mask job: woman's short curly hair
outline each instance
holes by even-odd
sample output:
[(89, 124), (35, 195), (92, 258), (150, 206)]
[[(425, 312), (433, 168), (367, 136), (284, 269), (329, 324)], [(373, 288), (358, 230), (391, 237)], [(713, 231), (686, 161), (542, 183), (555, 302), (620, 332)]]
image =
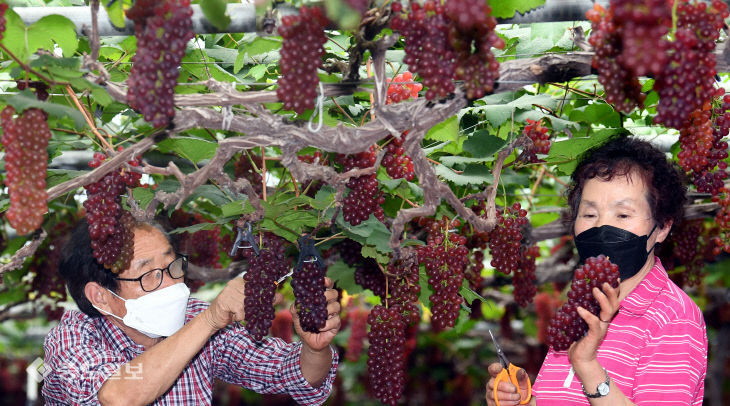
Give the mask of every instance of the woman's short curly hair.
[(675, 225), (683, 218), (684, 206), (687, 200), (686, 194), (685, 177), (678, 167), (669, 161), (664, 153), (645, 141), (625, 136), (620, 136), (611, 139), (607, 142), (584, 153), (571, 177), (571, 182), (567, 191), (569, 210), (567, 220), (572, 231), (574, 225), (581, 199), (584, 184), (588, 179), (598, 178), (605, 181), (609, 181), (616, 176), (626, 176), (633, 172), (637, 173), (648, 187), (646, 197), (652, 212), (653, 219), (661, 228), (671, 220)]

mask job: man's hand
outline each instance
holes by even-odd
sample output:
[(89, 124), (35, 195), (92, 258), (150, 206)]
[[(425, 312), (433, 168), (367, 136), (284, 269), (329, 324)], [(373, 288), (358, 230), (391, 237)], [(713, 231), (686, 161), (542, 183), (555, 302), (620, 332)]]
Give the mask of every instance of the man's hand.
[(212, 302), (207, 311), (206, 317), (208, 322), (214, 330), (219, 330), (225, 327), (232, 322), (244, 320), (244, 296), (245, 298), (244, 287), (245, 283), (243, 278), (234, 278), (228, 282), (224, 288)]
[(325, 285), (326, 289), (324, 294), (327, 299), (327, 306), (328, 318), (324, 327), (317, 333), (306, 332), (302, 330), (296, 308), (293, 303), (290, 308), (293, 319), (295, 330), (299, 336), (303, 344), (313, 351), (318, 352), (324, 350), (329, 351), (328, 346), (339, 330), (341, 325), (340, 314), (341, 307), (338, 298), (338, 292), (333, 288), (334, 282), (329, 278), (325, 277)]

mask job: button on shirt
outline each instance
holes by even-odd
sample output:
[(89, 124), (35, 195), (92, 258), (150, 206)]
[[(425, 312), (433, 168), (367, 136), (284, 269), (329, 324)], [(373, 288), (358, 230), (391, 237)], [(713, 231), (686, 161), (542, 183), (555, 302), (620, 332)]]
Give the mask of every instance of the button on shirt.
[[(324, 402), (329, 395), (337, 367), (337, 353), (332, 351), (333, 362), (328, 376), (319, 388), (313, 388), (302, 376), (299, 363), (301, 343), (288, 344), (277, 338), (268, 338), (259, 343), (254, 342), (244, 328), (235, 323), (216, 333), (193, 359), (168, 391), (154, 402), (155, 405), (211, 405), (213, 382), (215, 378), (262, 393), (289, 393), (298, 403), (306, 405), (318, 405)], [(97, 393), (107, 379), (120, 379), (121, 371), (132, 377), (143, 372), (125, 364), (144, 352), (144, 347), (135, 343), (118, 327), (103, 317), (92, 317), (77, 311), (66, 311), (58, 325), (47, 335), (44, 346), (45, 353), (43, 395), (47, 405), (75, 404), (82, 405), (98, 405)], [(206, 302), (189, 298), (186, 316), (186, 323), (210, 305)]]
[[(705, 323), (699, 308), (687, 295), (671, 281), (658, 258), (654, 266), (644, 279), (621, 303), (620, 308), (610, 325), (607, 333), (597, 352), (597, 360), (608, 372), (612, 380), (627, 398), (638, 405), (701, 405), (703, 400), (708, 347)], [(578, 377), (573, 375), (567, 351), (555, 352), (551, 348), (532, 387), (538, 405), (590, 405), (589, 401), (583, 393)], [(597, 388), (585, 388), (589, 392), (595, 392)]]

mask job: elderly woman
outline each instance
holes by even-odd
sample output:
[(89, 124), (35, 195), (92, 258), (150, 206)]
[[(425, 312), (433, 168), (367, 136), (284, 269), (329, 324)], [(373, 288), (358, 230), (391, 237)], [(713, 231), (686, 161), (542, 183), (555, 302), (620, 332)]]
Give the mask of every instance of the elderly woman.
[[(707, 364), (707, 335), (702, 313), (694, 302), (670, 280), (660, 261), (654, 254), (654, 247), (665, 240), (673, 224), (681, 219), (686, 198), (680, 175), (663, 154), (646, 142), (621, 136), (585, 154), (573, 174), (568, 196), (571, 224), (581, 261), (602, 253), (619, 266), (621, 282), (615, 290), (605, 283), (602, 290), (594, 287), (593, 294), (601, 306), (598, 317), (579, 307), (578, 312), (588, 326), (588, 333), (566, 351), (549, 351), (533, 387), (531, 405), (702, 405)], [(501, 406), (520, 404), (518, 389), (508, 382), (500, 382), (496, 395)], [(494, 405), (494, 379), (502, 367), (496, 363), (489, 366), (491, 377), (487, 385), (487, 405)], [(526, 388), (529, 377), (522, 369), (517, 375), (522, 389)]]

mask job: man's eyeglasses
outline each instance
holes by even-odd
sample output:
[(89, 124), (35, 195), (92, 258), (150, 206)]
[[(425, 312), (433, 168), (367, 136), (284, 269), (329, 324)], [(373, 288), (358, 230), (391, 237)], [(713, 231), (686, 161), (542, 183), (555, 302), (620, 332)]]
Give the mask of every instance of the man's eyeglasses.
[(116, 277), (115, 280), (126, 281), (138, 281), (144, 291), (149, 292), (158, 288), (162, 283), (164, 276), (164, 272), (167, 271), (170, 277), (174, 279), (178, 279), (182, 277), (186, 274), (188, 266), (188, 259), (186, 255), (181, 254), (177, 254), (177, 258), (164, 268), (153, 269), (136, 278), (122, 278)]

